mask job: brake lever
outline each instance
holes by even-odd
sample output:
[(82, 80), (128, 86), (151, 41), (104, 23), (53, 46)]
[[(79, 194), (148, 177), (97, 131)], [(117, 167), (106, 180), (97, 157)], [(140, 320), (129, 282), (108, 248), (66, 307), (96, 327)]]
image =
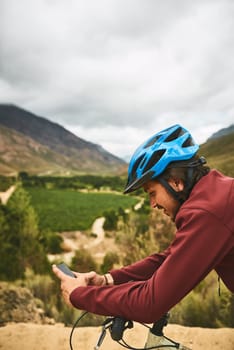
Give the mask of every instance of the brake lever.
[(103, 342), (106, 335), (106, 330), (111, 327), (112, 323), (113, 323), (113, 319), (108, 318), (104, 323), (102, 329), (102, 331), (97, 342), (96, 347), (95, 345), (94, 350), (99, 350), (99, 349)]

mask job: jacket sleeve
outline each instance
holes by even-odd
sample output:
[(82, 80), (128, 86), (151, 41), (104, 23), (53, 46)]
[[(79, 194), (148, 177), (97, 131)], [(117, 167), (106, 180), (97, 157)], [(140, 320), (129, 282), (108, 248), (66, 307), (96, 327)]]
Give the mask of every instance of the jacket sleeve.
[(204, 210), (190, 210), (184, 213), (180, 220), (180, 229), (177, 233), (175, 239), (170, 247), (170, 253), (161, 265), (147, 281), (135, 281), (117, 285), (98, 287), (94, 286), (78, 287), (71, 293), (70, 298), (71, 303), (77, 308), (98, 314), (124, 317), (131, 320), (141, 322), (151, 323), (156, 321), (176, 304), (188, 293), (220, 262), (230, 249), (232, 237), (230, 231), (215, 217)]
[(148, 280), (155, 272), (161, 265), (166, 258), (170, 253), (170, 249), (169, 248), (162, 253), (160, 253), (151, 255), (137, 262), (127, 266), (120, 269), (110, 270), (109, 272), (112, 276), (114, 280), (114, 284), (120, 284), (125, 283), (131, 281), (141, 281)]

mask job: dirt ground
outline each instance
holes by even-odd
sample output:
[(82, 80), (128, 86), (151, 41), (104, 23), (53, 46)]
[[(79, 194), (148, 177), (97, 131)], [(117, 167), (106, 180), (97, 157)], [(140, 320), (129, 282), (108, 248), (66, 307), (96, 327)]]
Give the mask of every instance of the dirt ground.
[[(66, 350), (70, 349), (69, 344), (69, 339), (71, 328), (65, 327), (61, 324), (51, 325), (41, 325), (26, 323), (18, 323), (14, 324), (8, 324), (0, 329), (0, 350)], [(186, 327), (170, 324), (165, 329), (165, 335), (182, 344), (194, 350), (234, 350), (234, 329), (227, 328), (211, 329), (192, 327)], [(83, 327), (75, 329), (72, 340), (73, 350), (85, 350), (94, 349), (101, 331), (101, 327)], [(132, 346), (143, 347), (147, 334), (147, 329), (136, 323), (133, 329), (127, 330), (124, 339)], [(120, 345), (111, 339), (108, 331), (100, 350), (114, 350), (123, 349)]]

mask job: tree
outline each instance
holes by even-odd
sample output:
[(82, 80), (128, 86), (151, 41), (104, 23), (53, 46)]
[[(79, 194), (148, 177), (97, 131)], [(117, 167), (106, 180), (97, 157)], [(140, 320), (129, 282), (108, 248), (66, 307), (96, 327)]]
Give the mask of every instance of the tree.
[(19, 252), (18, 248), (19, 244), (19, 240), (17, 234), (11, 228), (11, 220), (12, 216), (9, 209), (1, 204), (0, 207), (0, 257), (1, 255), (0, 264), (0, 280), (14, 280), (18, 278), (22, 278), (24, 274), (24, 270), (21, 267), (21, 261)]
[(34, 210), (30, 203), (30, 199), (26, 191), (21, 187), (20, 185), (9, 200), (6, 206), (1, 206), (0, 215), (0, 252), (1, 256), (0, 267), (0, 279), (11, 280), (24, 277), (24, 274), (27, 267), (31, 267), (36, 272), (43, 273), (49, 271), (49, 263), (45, 252), (38, 239), (39, 235), (36, 215)]

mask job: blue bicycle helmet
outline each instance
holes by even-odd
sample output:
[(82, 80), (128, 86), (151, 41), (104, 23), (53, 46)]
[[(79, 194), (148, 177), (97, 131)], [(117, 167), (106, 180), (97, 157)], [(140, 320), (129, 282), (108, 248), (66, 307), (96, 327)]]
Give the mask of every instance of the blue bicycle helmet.
[(178, 124), (177, 124), (163, 130), (152, 136), (140, 146), (137, 149), (134, 153), (131, 159), (128, 170), (128, 180), (125, 188), (124, 193), (129, 193), (141, 187), (145, 183), (159, 176), (167, 168), (170, 163), (177, 161), (183, 161), (191, 159), (195, 155), (199, 148), (199, 145), (195, 143), (191, 135), (188, 130)]

